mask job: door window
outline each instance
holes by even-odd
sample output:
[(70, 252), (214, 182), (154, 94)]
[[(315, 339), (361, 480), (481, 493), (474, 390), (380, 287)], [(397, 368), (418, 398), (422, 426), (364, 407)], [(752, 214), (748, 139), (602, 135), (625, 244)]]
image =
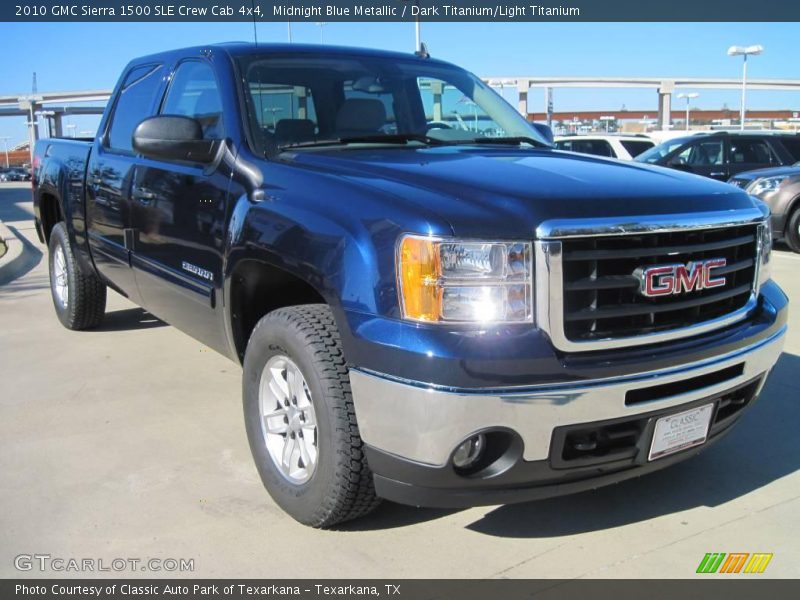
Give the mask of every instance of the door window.
[(160, 87), (162, 70), (161, 65), (147, 65), (133, 68), (129, 73), (120, 90), (113, 113), (107, 140), (107, 147), (124, 152), (132, 152), (132, 137), (135, 127), (143, 120), (152, 115), (153, 106), (155, 97)]
[(779, 163), (773, 152), (765, 140), (753, 139), (731, 139), (731, 162), (733, 165), (748, 164), (761, 164), (766, 165)]
[(213, 71), (209, 64), (197, 61), (188, 61), (179, 65), (173, 76), (171, 84), (161, 110), (161, 114), (178, 115), (194, 118), (201, 124), (204, 139), (221, 139), (225, 137), (223, 118), (222, 101)]
[(673, 159), (677, 164), (688, 165), (695, 167), (722, 165), (724, 161), (723, 150), (723, 139), (711, 139), (702, 141), (692, 144), (682, 151)]

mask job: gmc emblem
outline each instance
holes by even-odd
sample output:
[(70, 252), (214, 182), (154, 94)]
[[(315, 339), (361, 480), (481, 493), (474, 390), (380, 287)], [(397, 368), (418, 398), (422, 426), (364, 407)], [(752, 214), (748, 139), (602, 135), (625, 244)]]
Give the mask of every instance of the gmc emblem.
[(724, 286), (727, 279), (723, 276), (713, 278), (712, 269), (723, 267), (727, 264), (726, 258), (715, 258), (681, 264), (641, 267), (635, 270), (633, 274), (639, 281), (639, 293), (646, 297), (656, 297), (670, 295), (678, 295), (686, 292), (697, 291)]

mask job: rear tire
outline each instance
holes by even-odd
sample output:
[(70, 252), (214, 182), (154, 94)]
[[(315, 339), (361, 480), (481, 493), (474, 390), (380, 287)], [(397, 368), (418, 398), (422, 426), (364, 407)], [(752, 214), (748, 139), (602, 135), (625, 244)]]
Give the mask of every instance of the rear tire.
[(106, 287), (96, 274), (82, 272), (71, 248), (65, 224), (61, 222), (55, 225), (50, 233), (49, 248), (49, 265), (51, 293), (56, 313), (63, 326), (72, 330), (90, 329), (100, 324), (104, 317), (106, 302)]
[(243, 381), (243, 398), (245, 423), (252, 454), (264, 486), (278, 505), (299, 522), (318, 528), (328, 527), (369, 514), (379, 503), (359, 433), (350, 387), (348, 367), (342, 352), (339, 333), (329, 308), (324, 305), (303, 305), (275, 310), (262, 318), (252, 332), (245, 355)]
[(788, 246), (796, 253), (800, 253), (800, 205), (793, 210), (788, 219), (786, 227), (785, 236)]

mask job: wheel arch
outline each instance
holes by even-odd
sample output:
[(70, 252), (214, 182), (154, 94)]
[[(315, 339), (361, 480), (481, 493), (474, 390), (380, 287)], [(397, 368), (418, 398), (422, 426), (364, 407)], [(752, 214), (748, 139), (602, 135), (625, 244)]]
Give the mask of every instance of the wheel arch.
[(268, 313), (280, 308), (291, 306), (309, 304), (326, 304), (332, 307), (332, 303), (308, 277), (303, 277), (260, 256), (255, 256), (241, 259), (232, 267), (226, 281), (226, 321), (232, 346), (232, 353), (242, 363), (251, 333), (260, 319)]

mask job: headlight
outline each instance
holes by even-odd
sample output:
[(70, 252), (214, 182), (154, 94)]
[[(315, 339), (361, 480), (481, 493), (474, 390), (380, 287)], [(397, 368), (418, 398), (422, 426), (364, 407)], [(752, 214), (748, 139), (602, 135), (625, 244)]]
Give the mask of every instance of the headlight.
[(760, 262), (758, 272), (758, 285), (759, 289), (764, 284), (771, 278), (771, 256), (773, 233), (772, 229), (771, 218), (769, 217), (759, 226), (760, 238), (759, 242), (760, 248)]
[(762, 194), (776, 191), (780, 185), (788, 176), (777, 176), (773, 177), (768, 177), (756, 179), (748, 188), (748, 193), (758, 196)]
[(529, 242), (462, 241), (410, 235), (401, 238), (397, 252), (398, 282), (402, 317), (409, 320), (440, 323), (493, 323), (532, 322), (532, 250)]

